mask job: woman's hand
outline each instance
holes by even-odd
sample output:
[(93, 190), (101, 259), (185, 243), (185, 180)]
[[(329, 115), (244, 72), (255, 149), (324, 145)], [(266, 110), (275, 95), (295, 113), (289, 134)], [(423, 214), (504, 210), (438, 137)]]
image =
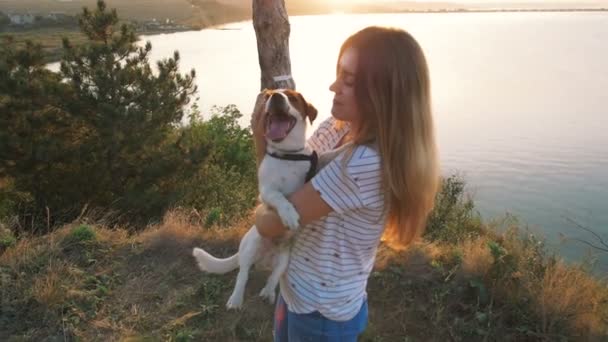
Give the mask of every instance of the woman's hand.
[(253, 112), (251, 118), (250, 125), (252, 130), (254, 143), (255, 144), (257, 165), (259, 165), (266, 151), (265, 128), (266, 117), (266, 113), (264, 110), (266, 100), (268, 97), (267, 91), (263, 89), (263, 91), (259, 93), (256, 99)]
[(255, 225), (260, 235), (266, 238), (271, 239), (282, 237), (288, 230), (282, 223), (277, 213), (273, 210), (264, 204), (260, 204), (256, 209), (255, 214)]
[[(329, 214), (333, 210), (325, 201), (309, 182), (292, 194), (287, 198), (294, 206), (299, 215), (299, 222), (301, 227), (306, 225), (311, 222), (319, 219)], [(283, 224), (278, 214), (272, 209), (264, 204), (260, 204), (256, 209), (255, 214), (255, 224), (258, 231), (263, 237), (274, 239), (282, 236), (289, 230)]]

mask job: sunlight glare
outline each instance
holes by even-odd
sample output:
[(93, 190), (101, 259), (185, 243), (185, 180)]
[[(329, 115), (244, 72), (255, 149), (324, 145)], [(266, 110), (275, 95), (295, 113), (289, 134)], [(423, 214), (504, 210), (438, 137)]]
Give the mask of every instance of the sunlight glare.
[(350, 8), (353, 4), (354, 3), (360, 2), (361, 1), (345, 0), (330, 0), (326, 2), (328, 3), (327, 4), (331, 9), (331, 14), (342, 15), (347, 13), (348, 8)]

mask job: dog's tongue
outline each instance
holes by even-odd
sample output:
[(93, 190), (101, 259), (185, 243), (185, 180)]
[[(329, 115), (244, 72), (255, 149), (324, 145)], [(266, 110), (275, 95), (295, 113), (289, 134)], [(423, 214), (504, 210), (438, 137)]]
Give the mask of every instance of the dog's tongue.
[(289, 131), (290, 127), (290, 121), (289, 117), (281, 117), (276, 115), (270, 116), (269, 123), (266, 129), (266, 138), (274, 140), (282, 139), (286, 137)]

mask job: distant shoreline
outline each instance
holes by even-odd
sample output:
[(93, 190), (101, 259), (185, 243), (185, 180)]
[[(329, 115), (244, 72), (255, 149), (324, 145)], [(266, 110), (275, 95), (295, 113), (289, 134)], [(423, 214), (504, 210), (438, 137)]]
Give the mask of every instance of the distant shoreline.
[[(291, 17), (298, 16), (331, 15), (338, 14), (346, 15), (385, 14), (406, 14), (410, 13), (421, 14), (446, 14), (455, 13), (459, 14), (476, 13), (524, 13), (529, 12), (540, 13), (579, 12), (608, 12), (608, 8), (574, 8), (562, 9), (558, 8), (540, 9), (535, 8), (509, 9), (511, 8), (503, 9), (498, 8), (486, 9), (454, 9), (428, 9), (380, 10), (365, 11), (363, 10), (342, 10), (338, 9), (334, 11), (295, 11), (287, 15)], [(236, 18), (226, 21), (219, 21), (215, 23), (197, 28), (193, 28), (192, 30), (216, 29), (224, 25), (240, 22), (252, 20), (251, 16), (244, 16), (241, 18)]]
[[(366, 14), (406, 14), (410, 13), (419, 14), (451, 14), (455, 13), (459, 14), (478, 13), (525, 13), (529, 12), (534, 13), (585, 12), (608, 12), (608, 8), (581, 8), (559, 9), (535, 9), (531, 8), (513, 9), (466, 9), (412, 9), (385, 11), (380, 10), (364, 12), (363, 10), (327, 12), (304, 12), (294, 11), (290, 16), (317, 15), (331, 15), (336, 13), (357, 15)], [(143, 30), (136, 33), (138, 37), (180, 32), (197, 31), (208, 29), (221, 28), (222, 26), (237, 22), (252, 20), (251, 16), (244, 16), (241, 18), (234, 17), (229, 20), (218, 20), (214, 23), (205, 25), (201, 27), (185, 27), (169, 29), (149, 30)], [(48, 54), (45, 63), (51, 63), (56, 62), (60, 59), (61, 53), (61, 44), (57, 43), (55, 47), (51, 47), (47, 45), (45, 50)], [(9, 34), (17, 32), (6, 32), (0, 32), (0, 37)], [(78, 33), (79, 29), (66, 29), (70, 32)], [(28, 33), (28, 30), (24, 31), (20, 31), (20, 33)], [(44, 37), (38, 36), (39, 39), (44, 40)]]
[[(424, 9), (414, 9), (386, 11), (379, 10), (366, 12), (362, 11), (343, 11), (337, 10), (333, 12), (299, 12), (288, 14), (289, 17), (300, 16), (328, 15), (343, 14), (341, 15), (389, 14), (406, 14), (410, 13), (419, 14), (440, 14), (444, 13), (446, 14), (455, 13), (459, 14), (476, 13), (520, 13), (531, 12), (540, 13), (544, 12), (548, 13), (567, 12), (608, 12), (608, 8), (586, 8), (564, 9), (532, 9), (527, 8), (523, 9)], [(216, 23), (198, 28), (193, 28), (192, 31), (195, 31), (207, 29), (220, 29), (223, 25), (252, 20), (251, 16), (224, 22), (220, 21)]]
[(463, 13), (498, 12), (608, 12), (608, 8), (595, 9), (593, 8), (583, 8), (581, 9), (459, 9), (437, 10), (404, 10), (397, 12), (388, 12), (391, 13)]

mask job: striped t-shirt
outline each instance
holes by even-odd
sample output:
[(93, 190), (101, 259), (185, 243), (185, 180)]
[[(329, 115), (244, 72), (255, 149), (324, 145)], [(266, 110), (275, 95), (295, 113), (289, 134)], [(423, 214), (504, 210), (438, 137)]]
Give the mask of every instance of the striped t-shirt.
[[(361, 145), (355, 148), (343, 171), (343, 160), (345, 153), (339, 155), (316, 175), (311, 181), (313, 186), (333, 210), (330, 214), (301, 228), (294, 241), (290, 256), (290, 262), (287, 270), (281, 279), (281, 293), (291, 312), (300, 313), (309, 313), (318, 311), (327, 318), (338, 321), (345, 321), (354, 317), (358, 312), (366, 296), (367, 281), (374, 264), (375, 256), (385, 223), (384, 198), (382, 193), (380, 156), (374, 148)], [(322, 123), (308, 141), (309, 146), (320, 153), (333, 149), (348, 130), (348, 124), (338, 130), (335, 125), (335, 119), (331, 117)]]

